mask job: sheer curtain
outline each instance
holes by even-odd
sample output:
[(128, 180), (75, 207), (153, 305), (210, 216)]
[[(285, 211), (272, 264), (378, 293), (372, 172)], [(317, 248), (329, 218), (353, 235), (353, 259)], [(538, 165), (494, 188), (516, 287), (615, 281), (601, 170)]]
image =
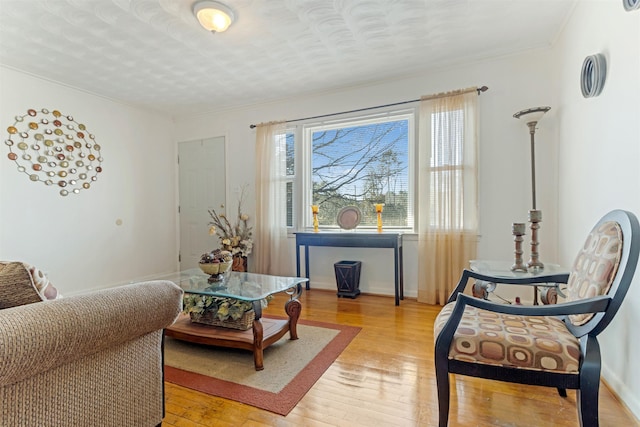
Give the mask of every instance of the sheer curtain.
[(427, 303), (444, 305), (449, 295), (459, 280), (463, 268), (468, 267), (468, 261), (476, 257), (478, 236), (477, 177), (477, 90), (474, 88), (423, 98), (420, 105), (419, 134), (419, 189), (418, 200), (419, 206), (418, 229), (419, 236), (418, 271), (418, 301)]
[(287, 235), (285, 209), (286, 189), (284, 180), (286, 168), (286, 129), (285, 122), (271, 122), (257, 125), (256, 136), (256, 213), (254, 243), (254, 255), (253, 259), (256, 273), (280, 275), (283, 268), (280, 261), (283, 253), (287, 253)]

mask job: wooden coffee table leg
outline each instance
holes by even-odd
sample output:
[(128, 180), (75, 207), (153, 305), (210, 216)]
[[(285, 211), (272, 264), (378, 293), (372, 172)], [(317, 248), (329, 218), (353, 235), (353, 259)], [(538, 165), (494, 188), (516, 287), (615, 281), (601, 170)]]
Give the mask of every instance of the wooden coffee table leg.
[[(253, 324), (253, 349), (255, 370), (259, 371), (264, 369), (264, 357), (263, 353), (264, 347), (264, 331), (261, 319), (262, 316), (261, 301), (254, 301), (253, 306), (255, 313), (255, 318)], [(298, 340), (297, 327), (297, 323), (301, 313), (302, 305), (296, 298), (302, 293), (302, 288), (299, 283), (292, 292), (286, 292), (291, 295), (291, 299), (285, 303), (285, 311), (289, 317), (288, 328), (291, 340)], [(278, 333), (286, 333), (286, 329), (279, 329)], [(271, 340), (267, 345), (272, 344)], [(278, 338), (283, 336), (279, 334)]]
[(264, 369), (263, 348), (263, 326), (260, 318), (256, 318), (253, 323), (253, 341), (254, 350), (253, 348), (255, 370), (259, 371)]
[(289, 318), (289, 324), (290, 340), (298, 340), (297, 327), (297, 323), (300, 316), (301, 311), (302, 307), (301, 303), (296, 299), (291, 299), (285, 303), (285, 311)]

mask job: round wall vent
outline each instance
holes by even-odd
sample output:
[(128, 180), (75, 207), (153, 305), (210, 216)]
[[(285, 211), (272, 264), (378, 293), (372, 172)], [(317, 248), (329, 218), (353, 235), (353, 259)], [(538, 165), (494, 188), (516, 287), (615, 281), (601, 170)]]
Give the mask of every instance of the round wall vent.
[(583, 96), (586, 98), (598, 96), (602, 91), (606, 78), (606, 60), (603, 54), (597, 54), (586, 57), (582, 65), (581, 78), (581, 88)]
[(626, 10), (629, 11), (640, 9), (640, 0), (623, 0), (623, 5)]

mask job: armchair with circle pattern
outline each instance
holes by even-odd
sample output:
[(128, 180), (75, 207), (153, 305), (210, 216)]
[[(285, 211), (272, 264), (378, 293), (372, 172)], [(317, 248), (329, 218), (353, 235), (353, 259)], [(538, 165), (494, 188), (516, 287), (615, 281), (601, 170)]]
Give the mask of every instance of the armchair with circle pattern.
[(529, 306), (498, 304), (462, 293), (467, 285), (468, 275), (464, 275), (435, 321), (435, 363), (439, 405), (439, 426), (448, 426), (450, 393), (449, 373), (517, 383), (553, 387), (557, 388), (560, 395), (566, 398), (566, 389), (576, 389), (578, 415), (581, 426), (598, 426), (598, 399), (601, 364), (600, 350), (597, 337), (611, 322), (626, 295), (636, 269), (640, 247), (640, 226), (634, 214), (617, 209), (604, 216), (591, 231), (575, 260), (567, 281), (567, 300), (557, 305)]

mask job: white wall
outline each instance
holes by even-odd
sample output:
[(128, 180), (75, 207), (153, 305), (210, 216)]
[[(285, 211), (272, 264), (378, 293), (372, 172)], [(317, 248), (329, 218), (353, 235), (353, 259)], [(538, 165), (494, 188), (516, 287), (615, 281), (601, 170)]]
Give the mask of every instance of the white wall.
[[(551, 50), (543, 50), (506, 58), (422, 74), (407, 78), (311, 96), (304, 96), (275, 103), (176, 119), (176, 135), (185, 140), (221, 135), (227, 136), (227, 162), (228, 204), (234, 202), (233, 188), (243, 182), (254, 183), (254, 148), (255, 132), (249, 129), (250, 124), (274, 120), (293, 119), (416, 99), (422, 95), (486, 84), (490, 89), (480, 96), (480, 199), (481, 237), (479, 258), (512, 260), (514, 247), (511, 226), (512, 222), (526, 222), (531, 203), (529, 140), (528, 130), (524, 123), (511, 117), (515, 112), (531, 107), (550, 104), (553, 90), (546, 82), (552, 77), (548, 64)], [(311, 268), (312, 288), (336, 289), (332, 263), (344, 259), (363, 260), (363, 267), (360, 288), (363, 292), (393, 295), (393, 263), (390, 250), (378, 249), (311, 248), (313, 262)], [(543, 261), (556, 262), (556, 203), (557, 199), (556, 118), (553, 109), (546, 117), (537, 134), (537, 174), (538, 206), (543, 212), (540, 253)], [(417, 296), (417, 243), (414, 236), (407, 236), (405, 248), (405, 296)], [(283, 259), (295, 260), (292, 248), (289, 254), (283, 254)], [(532, 297), (526, 292), (519, 290), (524, 299)], [(295, 273), (295, 264), (290, 262), (289, 271)], [(255, 207), (247, 206), (250, 213)]]
[[(46, 272), (62, 294), (71, 294), (131, 281), (157, 273), (174, 271), (177, 264), (176, 236), (175, 165), (174, 145), (172, 136), (173, 124), (169, 118), (143, 111), (5, 68), (0, 67), (0, 127), (7, 137), (6, 128), (14, 123), (14, 116), (25, 114), (28, 109), (57, 109), (85, 124), (102, 148), (104, 171), (90, 189), (64, 197), (58, 194), (58, 186), (48, 187), (40, 182), (31, 182), (27, 176), (17, 171), (15, 163), (7, 159), (8, 149), (4, 144), (0, 161), (0, 259), (25, 261), (34, 264)], [(115, 225), (118, 219), (122, 219), (122, 226)]]
[[(559, 259), (565, 264), (570, 263), (594, 223), (605, 213), (616, 208), (627, 209), (640, 216), (640, 10), (626, 13), (620, 1), (584, 1), (579, 3), (572, 17), (554, 49), (555, 100), (560, 117), (559, 124)], [(639, 271), (616, 318), (600, 337), (603, 361), (603, 376), (636, 416), (640, 419), (640, 366), (637, 362), (640, 349), (638, 330), (640, 326), (640, 275)], [(600, 97), (584, 99), (580, 93), (579, 76), (584, 57), (602, 52), (607, 59), (607, 79)]]

